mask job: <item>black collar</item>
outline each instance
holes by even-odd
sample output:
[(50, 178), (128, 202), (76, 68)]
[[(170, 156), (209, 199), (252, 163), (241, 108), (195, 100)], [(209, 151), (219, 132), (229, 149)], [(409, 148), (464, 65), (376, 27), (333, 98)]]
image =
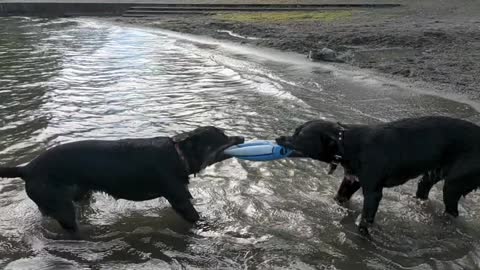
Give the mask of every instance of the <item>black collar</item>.
[(186, 172), (189, 176), (191, 172), (190, 170), (190, 166), (189, 163), (182, 150), (181, 150), (178, 142), (174, 142), (174, 146), (179, 158), (183, 164)]
[(346, 130), (344, 127), (342, 127), (340, 123), (338, 123), (339, 127), (339, 129), (337, 132), (337, 151), (334, 155), (332, 160), (330, 163), (328, 175), (329, 173), (329, 175), (333, 173), (341, 162), (343, 161), (344, 147), (344, 134)]

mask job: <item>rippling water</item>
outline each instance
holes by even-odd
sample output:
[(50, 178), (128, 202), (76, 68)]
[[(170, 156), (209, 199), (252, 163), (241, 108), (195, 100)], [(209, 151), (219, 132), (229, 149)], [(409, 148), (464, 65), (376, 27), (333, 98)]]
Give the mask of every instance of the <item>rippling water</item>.
[[(249, 139), (270, 139), (279, 134), (289, 133), (299, 124), (312, 118), (324, 118), (346, 122), (369, 123), (425, 114), (450, 115), (470, 119), (479, 119), (479, 113), (470, 106), (435, 96), (416, 93), (386, 81), (379, 81), (355, 72), (344, 72), (305, 62), (293, 56), (182, 36), (159, 30), (129, 26), (93, 19), (58, 19), (0, 18), (0, 164), (15, 165), (27, 162), (43, 150), (60, 143), (84, 139), (109, 139), (171, 135), (203, 125), (215, 125), (226, 129), (229, 134), (243, 134)], [(55, 222), (42, 218), (34, 203), (28, 199), (21, 179), (2, 179), (0, 183), (0, 267), (11, 269), (198, 269), (206, 268), (237, 269), (474, 269), (480, 266), (480, 231), (478, 215), (479, 195), (473, 194), (461, 203), (461, 218), (454, 222), (444, 219), (440, 188), (434, 188), (430, 201), (422, 204), (414, 199), (415, 181), (386, 191), (372, 232), (374, 241), (366, 241), (357, 234), (354, 223), (360, 213), (362, 198), (358, 193), (346, 209), (333, 202), (341, 171), (332, 177), (324, 174), (325, 165), (307, 160), (285, 160), (267, 163), (242, 162), (232, 159), (211, 167), (192, 180), (191, 189), (197, 207), (210, 224), (209, 228), (192, 228), (178, 217), (163, 199), (143, 202), (116, 201), (105, 194), (96, 194), (90, 209), (85, 209), (81, 218), (86, 239), (82, 241), (58, 240), (61, 230)]]

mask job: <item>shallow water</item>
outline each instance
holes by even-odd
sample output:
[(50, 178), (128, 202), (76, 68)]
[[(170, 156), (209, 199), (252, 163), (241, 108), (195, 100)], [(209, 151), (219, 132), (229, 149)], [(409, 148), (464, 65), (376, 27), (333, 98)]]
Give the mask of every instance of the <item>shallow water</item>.
[[(469, 119), (479, 119), (479, 113), (469, 105), (405, 88), (398, 84), (356, 72), (347, 72), (307, 62), (295, 56), (183, 36), (159, 30), (129, 26), (93, 19), (58, 19), (0, 18), (0, 165), (15, 165), (27, 162), (43, 150), (60, 143), (85, 139), (109, 139), (171, 135), (203, 125), (215, 125), (226, 129), (228, 134), (245, 136), (249, 139), (271, 139), (280, 134), (290, 133), (298, 125), (309, 119), (322, 118), (352, 123), (371, 123), (427, 114), (449, 115)], [(117, 201), (104, 194), (95, 194), (91, 208), (82, 212), (81, 220), (85, 241), (62, 241), (62, 231), (54, 221), (42, 218), (34, 203), (27, 198), (22, 179), (2, 179), (0, 183), (0, 267), (7, 269), (278, 269), (478, 269), (480, 265), (480, 222), (477, 217), (479, 195), (473, 194), (460, 203), (461, 218), (455, 221), (444, 219), (440, 185), (433, 190), (430, 201), (422, 204), (413, 198), (416, 181), (386, 191), (372, 232), (373, 240), (367, 241), (358, 235), (354, 223), (360, 213), (362, 196), (357, 193), (347, 208), (339, 206), (332, 200), (340, 181), (341, 170), (333, 176), (326, 176), (324, 164), (308, 160), (284, 160), (266, 163), (245, 162), (232, 159), (210, 167), (190, 182), (196, 206), (210, 226), (194, 229), (180, 219), (163, 199), (143, 202)]]

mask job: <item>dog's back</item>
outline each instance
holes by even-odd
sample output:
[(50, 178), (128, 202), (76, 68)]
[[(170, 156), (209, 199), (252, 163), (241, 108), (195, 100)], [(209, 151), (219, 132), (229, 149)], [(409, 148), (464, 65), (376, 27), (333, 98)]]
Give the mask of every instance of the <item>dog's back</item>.
[[(177, 171), (182, 171), (179, 160), (171, 157), (176, 155), (174, 146), (168, 136), (148, 139), (129, 139), (114, 141), (103, 141), (99, 140), (68, 143), (50, 149), (36, 158), (23, 169), (23, 178), (27, 181), (49, 181), (49, 184), (74, 185), (81, 186), (87, 189), (103, 191), (117, 197), (129, 199), (129, 195), (132, 191), (131, 187), (135, 186), (135, 191), (145, 192), (173, 177), (178, 178)], [(158, 163), (162, 164), (160, 171)]]
[(480, 156), (480, 127), (467, 121), (446, 117), (423, 117), (419, 118), (411, 118), (368, 127), (369, 131), (366, 134), (364, 147), (365, 155), (380, 168), (385, 171), (386, 178), (390, 178), (384, 186), (394, 186), (426, 172), (438, 168), (451, 167), (454, 162), (464, 156), (475, 155)]

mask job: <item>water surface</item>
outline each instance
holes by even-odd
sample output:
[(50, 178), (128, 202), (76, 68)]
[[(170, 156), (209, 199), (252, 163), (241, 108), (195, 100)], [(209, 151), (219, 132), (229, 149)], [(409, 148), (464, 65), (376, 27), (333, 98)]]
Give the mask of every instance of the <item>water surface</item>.
[[(249, 139), (271, 139), (280, 134), (290, 133), (298, 125), (310, 119), (321, 118), (351, 123), (371, 123), (427, 114), (447, 115), (469, 119), (478, 119), (479, 113), (468, 105), (432, 95), (427, 95), (359, 73), (344, 72), (309, 63), (294, 56), (193, 39), (158, 30), (117, 24), (95, 19), (56, 19), (0, 18), (0, 165), (15, 165), (27, 162), (46, 149), (57, 144), (85, 139), (110, 139), (172, 135), (204, 125), (217, 125), (232, 135), (242, 134)], [(440, 185), (433, 190), (430, 202), (420, 203), (414, 199), (416, 181), (386, 191), (372, 233), (374, 241), (367, 241), (358, 235), (354, 223), (361, 211), (362, 195), (356, 194), (347, 208), (334, 203), (333, 197), (340, 182), (341, 169), (333, 177), (325, 174), (326, 165), (308, 160), (284, 160), (266, 163), (245, 162), (232, 159), (210, 167), (191, 181), (191, 189), (196, 207), (209, 223), (209, 227), (192, 228), (173, 212), (164, 199), (143, 202), (117, 201), (102, 193), (95, 194), (91, 207), (82, 212), (81, 221), (86, 239), (82, 241), (62, 240), (60, 227), (53, 221), (42, 217), (33, 202), (26, 196), (22, 179), (2, 179), (0, 183), (0, 267), (7, 269), (341, 269), (476, 269), (480, 264), (478, 205), (479, 196), (475, 193), (460, 203), (461, 218), (455, 222), (444, 219)]]

